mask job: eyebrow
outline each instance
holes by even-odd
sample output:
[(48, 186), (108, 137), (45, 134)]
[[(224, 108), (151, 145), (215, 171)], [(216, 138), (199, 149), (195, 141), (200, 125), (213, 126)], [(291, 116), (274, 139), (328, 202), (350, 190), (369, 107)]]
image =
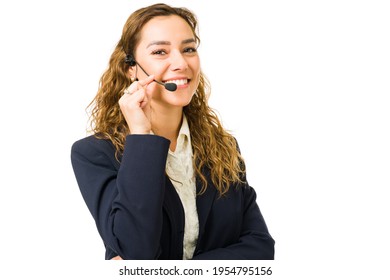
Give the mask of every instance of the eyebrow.
[[(167, 41), (152, 41), (152, 42), (148, 44), (146, 48), (148, 48), (153, 45), (171, 45), (171, 42)], [(180, 43), (185, 44), (194, 43), (196, 42), (194, 38), (191, 38), (189, 39), (184, 40)]]

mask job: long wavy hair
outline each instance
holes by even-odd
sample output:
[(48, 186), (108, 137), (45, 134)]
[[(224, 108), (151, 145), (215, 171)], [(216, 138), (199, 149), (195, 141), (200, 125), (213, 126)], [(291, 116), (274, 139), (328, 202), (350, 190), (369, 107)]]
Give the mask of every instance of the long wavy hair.
[[(116, 148), (116, 158), (123, 152), (126, 136), (129, 132), (127, 124), (119, 106), (118, 102), (124, 91), (132, 83), (128, 73), (129, 65), (125, 63), (126, 54), (133, 54), (140, 39), (140, 32), (145, 24), (154, 17), (176, 15), (181, 17), (189, 24), (198, 43), (200, 43), (196, 17), (189, 9), (171, 7), (164, 4), (156, 4), (138, 10), (131, 14), (124, 26), (122, 35), (110, 58), (108, 68), (101, 77), (97, 94), (88, 107), (91, 108), (90, 123), (92, 132), (99, 138), (109, 139)], [(221, 195), (227, 192), (231, 184), (241, 182), (245, 171), (243, 160), (239, 152), (235, 138), (223, 128), (217, 114), (208, 106), (207, 99), (210, 92), (210, 87), (206, 77), (201, 71), (199, 85), (190, 103), (182, 109), (186, 116), (190, 130), (193, 153), (193, 163), (195, 172), (202, 182), (201, 194), (206, 190), (208, 183), (203, 171), (205, 167), (210, 170), (211, 180)]]

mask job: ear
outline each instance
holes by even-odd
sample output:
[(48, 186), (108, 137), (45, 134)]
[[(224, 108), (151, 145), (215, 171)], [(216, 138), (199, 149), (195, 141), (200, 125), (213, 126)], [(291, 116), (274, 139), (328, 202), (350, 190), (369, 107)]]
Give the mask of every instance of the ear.
[(130, 66), (127, 71), (127, 73), (130, 77), (134, 77), (136, 72), (135, 70), (135, 66)]
[(132, 82), (134, 82), (136, 79), (136, 75), (135, 66), (133, 67), (129, 67), (128, 72), (127, 70), (127, 75), (131, 81)]
[(126, 75), (128, 79), (131, 79), (135, 77), (136, 75), (136, 67), (134, 66), (128, 66), (128, 68), (127, 69), (123, 69), (125, 70), (124, 74)]

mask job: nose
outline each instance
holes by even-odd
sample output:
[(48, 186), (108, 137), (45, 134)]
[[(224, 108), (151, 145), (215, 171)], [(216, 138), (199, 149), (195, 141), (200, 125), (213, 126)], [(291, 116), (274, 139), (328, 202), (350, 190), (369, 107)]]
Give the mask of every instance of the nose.
[(180, 51), (175, 51), (171, 53), (170, 62), (170, 69), (173, 71), (177, 71), (184, 70), (188, 68), (188, 64), (186, 59)]

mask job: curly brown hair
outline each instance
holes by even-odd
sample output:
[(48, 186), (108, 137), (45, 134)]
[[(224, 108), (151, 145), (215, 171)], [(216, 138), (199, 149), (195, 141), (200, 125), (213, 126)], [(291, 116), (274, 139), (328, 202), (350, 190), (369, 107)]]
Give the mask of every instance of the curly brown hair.
[[(140, 32), (142, 28), (148, 21), (157, 16), (165, 16), (176, 15), (181, 17), (189, 24), (198, 44), (200, 40), (198, 33), (196, 16), (189, 9), (171, 7), (164, 4), (156, 4), (138, 10), (131, 14), (124, 26), (122, 35), (110, 58), (108, 68), (101, 77), (97, 94), (89, 105), (91, 109), (90, 121), (91, 129), (97, 137), (111, 140), (116, 149), (116, 157), (123, 152), (126, 138), (129, 132), (127, 124), (119, 106), (118, 102), (124, 91), (132, 82), (128, 74), (129, 65), (125, 63), (126, 54), (133, 54), (140, 39)], [(201, 73), (198, 88), (190, 103), (182, 109), (186, 116), (190, 130), (193, 153), (193, 164), (196, 175), (201, 179), (203, 185), (200, 194), (206, 190), (208, 183), (204, 174), (204, 168), (209, 168), (212, 182), (221, 195), (225, 194), (232, 183), (241, 182), (245, 170), (242, 157), (239, 152), (235, 138), (223, 128), (216, 113), (208, 106), (207, 99), (210, 92), (210, 87), (205, 75)]]

